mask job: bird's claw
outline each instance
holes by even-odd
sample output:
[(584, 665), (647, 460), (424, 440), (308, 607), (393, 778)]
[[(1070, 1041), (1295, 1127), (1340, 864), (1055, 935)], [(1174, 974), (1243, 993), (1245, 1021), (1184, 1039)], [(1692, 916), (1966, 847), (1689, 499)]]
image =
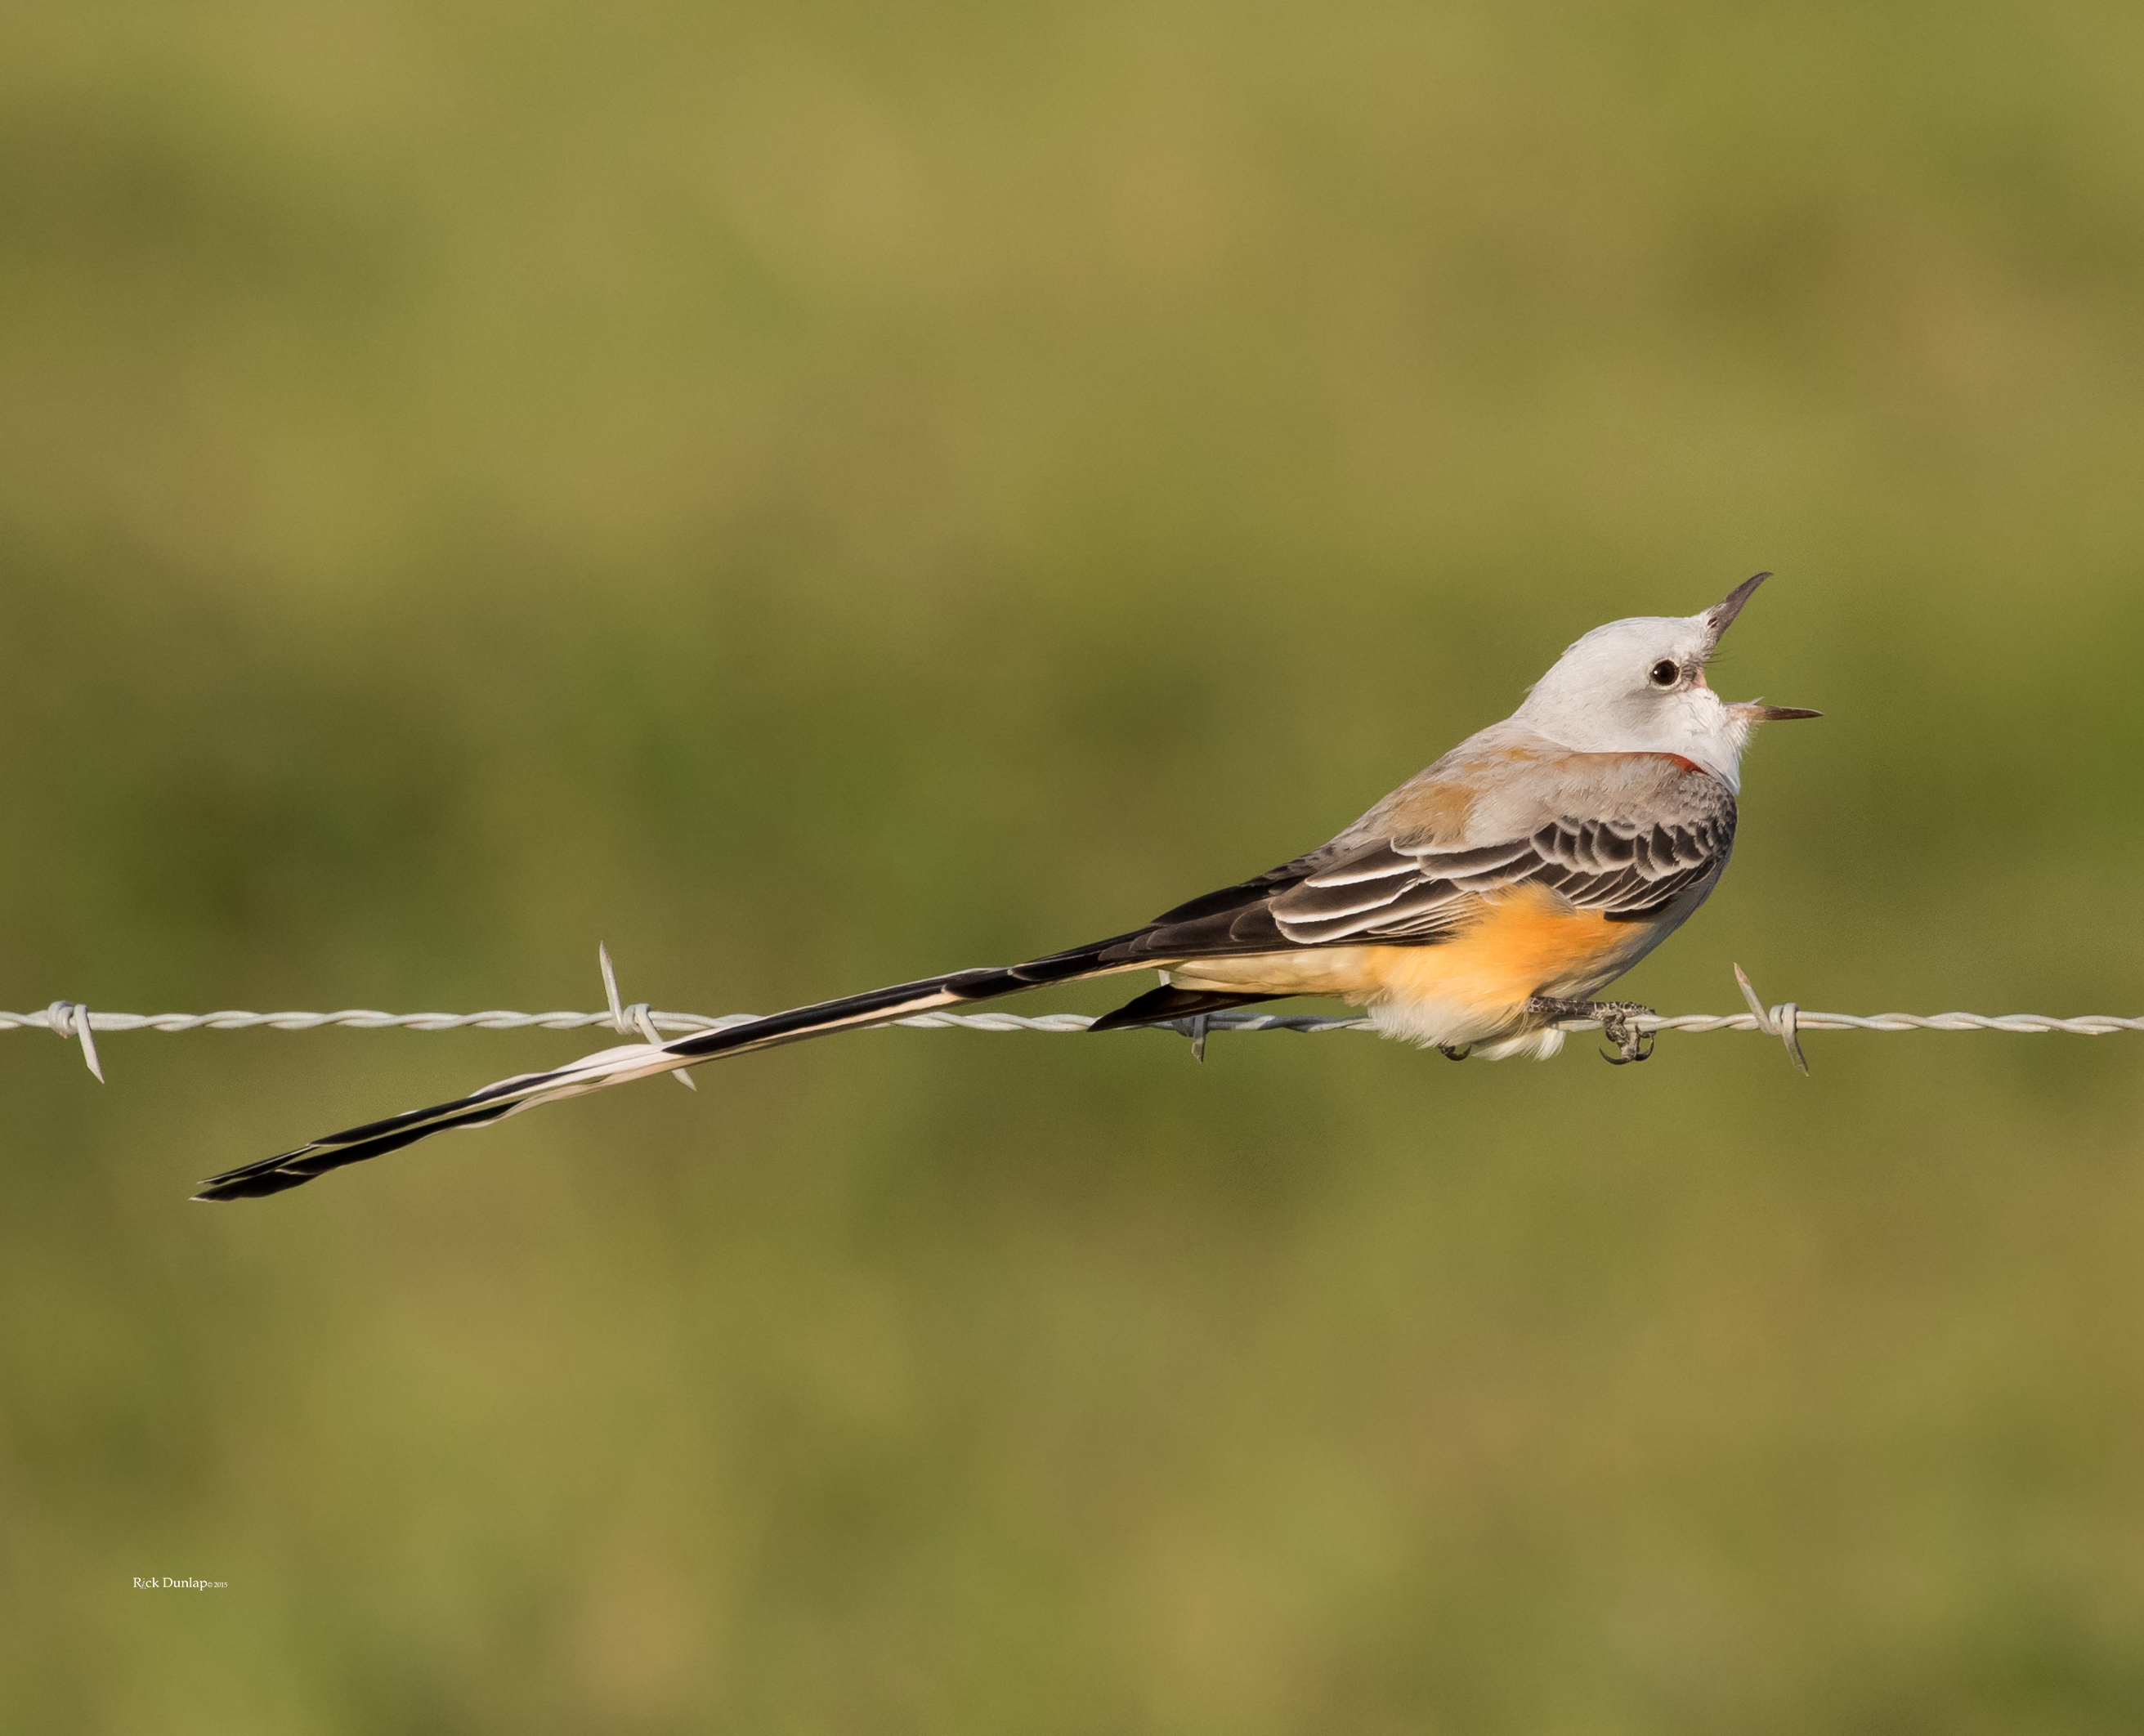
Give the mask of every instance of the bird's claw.
[(1632, 1022), (1636, 1016), (1650, 1015), (1652, 1009), (1635, 1003), (1595, 1003), (1592, 1010), (1601, 1018), (1604, 1034), (1617, 1046), (1618, 1054), (1610, 1054), (1605, 1049), (1601, 1052), (1610, 1064), (1620, 1065), (1646, 1060), (1652, 1054), (1657, 1034), (1654, 1030), (1637, 1029)]

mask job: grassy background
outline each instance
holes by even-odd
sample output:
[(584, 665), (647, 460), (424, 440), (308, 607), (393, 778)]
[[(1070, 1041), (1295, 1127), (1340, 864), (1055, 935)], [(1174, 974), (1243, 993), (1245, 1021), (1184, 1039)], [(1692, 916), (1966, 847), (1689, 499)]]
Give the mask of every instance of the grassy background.
[[(0, 87), (0, 1004), (587, 1007), (606, 939), (633, 998), (707, 1011), (775, 1005), (1071, 944), (1293, 854), (1516, 698), (1570, 637), (1612, 616), (1695, 610), (1760, 566), (1779, 571), (1737, 629), (1720, 684), (1829, 713), (1755, 747), (1735, 868), (1707, 911), (1627, 987), (1667, 1010), (1731, 1009), (1734, 959), (1773, 997), (1851, 1009), (2136, 1011), (2144, 577), (2144, 15), (2116, 4), (1516, 3), (645, 4), (92, 0), (10, 12)], [(1459, 1067), (1364, 1038), (1221, 1038), (1203, 1071), (1174, 1040), (865, 1034), (554, 1109), (257, 1206), (186, 1208), (193, 1178), (305, 1137), (597, 1046), (573, 1036), (268, 1034), (107, 1039), (106, 1089), (47, 1036), (0, 1040), (10, 1131), (0, 1264), (0, 1724), (17, 1730), (937, 1733), (2015, 1733), (2130, 1731), (2144, 1723), (2144, 1099), (2132, 1039), (1812, 1037), (1810, 1081), (1761, 1040), (1670, 1037), (1651, 1066)], [(217, 1594), (136, 1593), (136, 1574), (227, 1580)]]

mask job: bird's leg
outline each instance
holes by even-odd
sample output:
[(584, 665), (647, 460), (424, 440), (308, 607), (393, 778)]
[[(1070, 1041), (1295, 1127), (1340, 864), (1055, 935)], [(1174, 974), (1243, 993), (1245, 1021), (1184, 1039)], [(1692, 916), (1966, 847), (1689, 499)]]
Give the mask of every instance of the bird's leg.
[(1462, 1061), (1468, 1058), (1473, 1045), (1470, 1044), (1460, 1045), (1437, 1044), (1437, 1051), (1450, 1061)]
[(1526, 1003), (1524, 1011), (1535, 1018), (1554, 1022), (1576, 1019), (1599, 1019), (1606, 1035), (1617, 1045), (1618, 1054), (1602, 1054), (1613, 1065), (1647, 1059), (1653, 1052), (1656, 1033), (1637, 1029), (1631, 1022), (1635, 1017), (1652, 1015), (1653, 1009), (1631, 1002), (1573, 1000), (1536, 995)]

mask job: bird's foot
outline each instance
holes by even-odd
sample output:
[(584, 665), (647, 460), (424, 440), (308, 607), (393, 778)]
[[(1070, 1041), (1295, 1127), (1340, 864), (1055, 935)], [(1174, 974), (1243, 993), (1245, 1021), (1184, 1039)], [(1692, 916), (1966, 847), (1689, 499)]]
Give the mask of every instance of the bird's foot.
[(1594, 1002), (1595, 1010), (1602, 1019), (1604, 1034), (1617, 1045), (1618, 1054), (1611, 1056), (1602, 1051), (1609, 1064), (1620, 1065), (1647, 1059), (1652, 1054), (1657, 1034), (1655, 1031), (1639, 1029), (1632, 1021), (1639, 1016), (1652, 1016), (1653, 1009), (1640, 1004), (1625, 1002)]
[(1653, 1009), (1635, 1002), (1571, 1000), (1536, 996), (1527, 1003), (1526, 1011), (1536, 1018), (1553, 1021), (1576, 1019), (1600, 1019), (1605, 1034), (1616, 1046), (1618, 1054), (1601, 1053), (1610, 1064), (1622, 1065), (1650, 1058), (1657, 1033), (1637, 1029), (1632, 1021), (1637, 1017), (1653, 1016)]
[(1462, 1061), (1469, 1057), (1472, 1050), (1472, 1044), (1455, 1045), (1437, 1044), (1437, 1049), (1448, 1061)]

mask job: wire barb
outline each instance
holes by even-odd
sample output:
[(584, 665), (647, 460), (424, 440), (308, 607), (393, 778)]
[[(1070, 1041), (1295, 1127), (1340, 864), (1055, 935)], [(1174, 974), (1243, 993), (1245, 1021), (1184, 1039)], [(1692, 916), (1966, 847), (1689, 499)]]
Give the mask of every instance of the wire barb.
[(1785, 1002), (1768, 1009), (1763, 1005), (1748, 975), (1738, 963), (1733, 966), (1735, 978), (1760, 1032), (1781, 1038), (1791, 1059), (1804, 1077), (1809, 1076), (1809, 1069), (1799, 1042), (1799, 1009), (1795, 1002)]
[(92, 1016), (87, 1005), (62, 999), (51, 1004), (45, 1015), (49, 1028), (62, 1038), (79, 1039), (88, 1070), (102, 1084), (105, 1081), (93, 1036)]
[(1194, 1060), (1202, 1064), (1204, 1059), (1207, 1039), (1209, 1029), (1210, 1014), (1201, 1014), (1194, 1016), (1189, 1022), (1189, 1032)]
[[(661, 1047), (663, 1039), (654, 1024), (649, 1004), (643, 1002), (623, 1006), (613, 961), (605, 945), (598, 943), (599, 965), (612, 1024), (622, 1035), (639, 1035), (652, 1046)], [(697, 1085), (687, 1069), (679, 1067), (670, 1074), (688, 1089), (697, 1092)]]

